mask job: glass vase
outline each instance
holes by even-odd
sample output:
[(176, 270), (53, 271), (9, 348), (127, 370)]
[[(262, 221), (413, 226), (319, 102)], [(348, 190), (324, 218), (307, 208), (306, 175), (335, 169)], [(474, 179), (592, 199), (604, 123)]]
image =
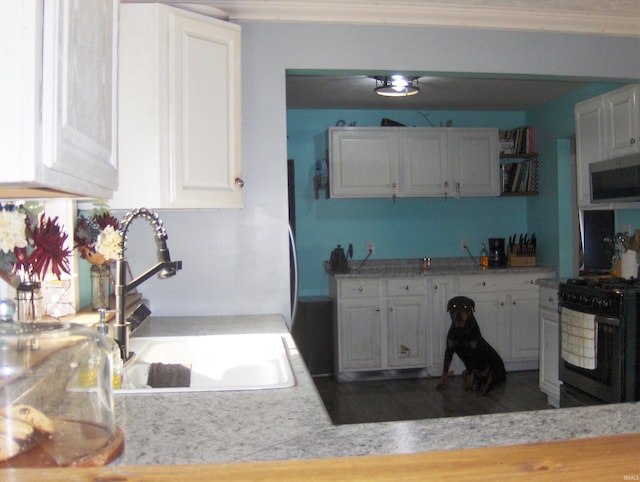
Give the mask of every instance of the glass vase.
[(91, 283), (91, 300), (92, 310), (96, 311), (100, 309), (110, 309), (110, 270), (109, 265), (105, 264), (99, 265), (92, 265), (90, 269)]
[(22, 282), (17, 286), (16, 307), (16, 321), (21, 322), (32, 322), (41, 321), (44, 313), (43, 299), (41, 291), (41, 284), (38, 282)]

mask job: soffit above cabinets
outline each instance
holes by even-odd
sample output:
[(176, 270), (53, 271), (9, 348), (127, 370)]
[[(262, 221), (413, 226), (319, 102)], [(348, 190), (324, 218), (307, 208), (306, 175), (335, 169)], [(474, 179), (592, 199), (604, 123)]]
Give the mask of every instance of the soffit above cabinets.
[(368, 0), (317, 0), (313, 1), (281, 0), (276, 2), (261, 0), (174, 0), (165, 2), (173, 4), (188, 3), (193, 5), (204, 4), (224, 10), (231, 20), (246, 21), (382, 24), (391, 25), (419, 25), (518, 30), (552, 31), (640, 37), (640, 9), (637, 0), (614, 0), (604, 2), (600, 0), (543, 0), (535, 2), (528, 0), (445, 0), (405, 0), (401, 2), (372, 2)]

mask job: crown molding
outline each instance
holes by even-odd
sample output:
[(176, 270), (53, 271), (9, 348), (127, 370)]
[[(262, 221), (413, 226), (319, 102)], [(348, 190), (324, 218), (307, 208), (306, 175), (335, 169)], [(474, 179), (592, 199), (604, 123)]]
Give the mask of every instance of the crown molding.
[[(421, 26), (437, 26), (513, 30), (566, 32), (620, 36), (640, 37), (640, 10), (632, 13), (619, 11), (615, 12), (598, 10), (565, 10), (557, 8), (519, 7), (433, 3), (422, 0), (408, 0), (388, 2), (373, 2), (364, 0), (205, 0), (184, 0), (193, 3), (206, 3), (225, 11), (232, 21), (340, 23)], [(181, 2), (173, 0), (173, 4)]]

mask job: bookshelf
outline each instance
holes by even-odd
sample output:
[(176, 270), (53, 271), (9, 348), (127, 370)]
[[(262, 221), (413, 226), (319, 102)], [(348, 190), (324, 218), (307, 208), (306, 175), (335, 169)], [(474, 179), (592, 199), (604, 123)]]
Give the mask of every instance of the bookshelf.
[(534, 152), (523, 154), (501, 154), (501, 177), (502, 185), (501, 196), (513, 196), (534, 195), (538, 195), (538, 154)]
[(513, 129), (500, 131), (501, 152), (500, 157), (501, 181), (501, 196), (529, 196), (538, 194), (538, 154), (535, 150), (535, 128), (530, 126), (524, 126)]

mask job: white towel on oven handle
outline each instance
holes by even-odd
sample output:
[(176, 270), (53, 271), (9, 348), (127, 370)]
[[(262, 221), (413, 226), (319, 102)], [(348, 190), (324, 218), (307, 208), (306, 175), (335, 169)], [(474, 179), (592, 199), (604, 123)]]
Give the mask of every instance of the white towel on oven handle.
[(595, 321), (595, 315), (576, 311), (562, 306), (560, 315), (561, 317), (561, 354), (563, 359), (567, 362), (578, 367), (592, 370), (596, 368), (597, 356), (597, 325)]

